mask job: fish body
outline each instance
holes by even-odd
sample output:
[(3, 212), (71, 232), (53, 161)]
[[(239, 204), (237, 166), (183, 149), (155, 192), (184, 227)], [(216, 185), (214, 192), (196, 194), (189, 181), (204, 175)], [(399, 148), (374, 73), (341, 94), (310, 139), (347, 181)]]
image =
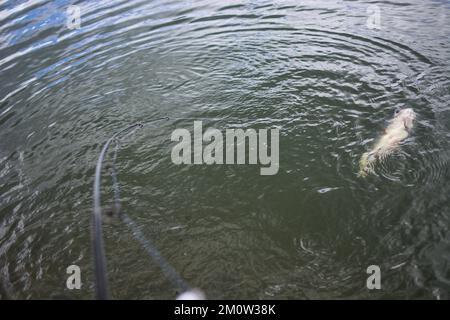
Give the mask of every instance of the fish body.
[(407, 138), (413, 127), (413, 125), (416, 115), (412, 108), (406, 108), (396, 112), (393, 119), (391, 120), (384, 133), (378, 140), (372, 149), (361, 156), (359, 176), (364, 177), (374, 172), (374, 167), (377, 161), (382, 160), (391, 153), (399, 146), (400, 142)]

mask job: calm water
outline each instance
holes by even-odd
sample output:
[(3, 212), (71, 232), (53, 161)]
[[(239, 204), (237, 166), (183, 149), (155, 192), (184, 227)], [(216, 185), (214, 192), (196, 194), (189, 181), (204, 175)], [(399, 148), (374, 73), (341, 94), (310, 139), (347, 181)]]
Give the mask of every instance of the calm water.
[[(371, 298), (450, 299), (450, 105), (450, 2), (440, 0), (360, 1), (57, 1), (1, 1), (0, 15), (0, 298), (93, 298), (94, 283), (90, 238), (90, 219), (92, 211), (92, 188), (95, 163), (104, 142), (115, 132), (135, 122), (163, 116), (220, 118), (203, 123), (205, 127), (280, 128), (280, 170), (276, 176), (259, 176), (259, 166), (177, 166), (171, 163), (171, 132), (178, 127), (193, 128), (192, 120), (169, 120), (149, 126), (126, 137), (117, 156), (124, 208), (188, 283), (203, 289), (209, 298), (307, 299), (314, 298)], [(109, 218), (104, 227), (111, 292), (114, 298), (137, 299), (175, 298), (175, 289), (118, 220)], [(400, 150), (377, 168), (377, 174), (363, 179), (357, 177), (359, 159), (379, 135), (397, 107), (413, 107), (418, 116), (415, 128)], [(66, 269), (71, 263), (82, 267), (82, 290), (72, 291), (65, 289)], [(381, 268), (382, 290), (368, 291), (366, 268), (373, 263)], [(72, 3), (81, 7), (81, 29), (68, 29), (66, 7)], [(369, 29), (367, 9), (372, 3), (380, 7), (381, 29)], [(106, 173), (103, 177), (103, 206), (111, 205), (111, 185)]]

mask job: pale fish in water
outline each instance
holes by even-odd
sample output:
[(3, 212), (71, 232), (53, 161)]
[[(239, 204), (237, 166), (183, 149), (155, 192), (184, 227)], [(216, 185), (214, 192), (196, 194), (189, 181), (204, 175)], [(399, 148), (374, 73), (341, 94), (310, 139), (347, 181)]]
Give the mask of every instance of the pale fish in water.
[(400, 142), (408, 137), (413, 125), (416, 115), (412, 108), (406, 108), (397, 111), (387, 127), (383, 136), (381, 136), (375, 145), (370, 151), (363, 154), (360, 160), (360, 167), (359, 176), (364, 177), (374, 172), (374, 167), (377, 161), (382, 160), (391, 153), (398, 147)]

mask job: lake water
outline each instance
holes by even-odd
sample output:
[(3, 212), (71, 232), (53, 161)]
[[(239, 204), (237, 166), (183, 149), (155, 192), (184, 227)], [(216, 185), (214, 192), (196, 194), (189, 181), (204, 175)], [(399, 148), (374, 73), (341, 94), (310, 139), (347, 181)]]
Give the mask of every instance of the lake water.
[[(342, 298), (449, 299), (450, 291), (450, 2), (441, 0), (367, 1), (55, 1), (2, 1), (0, 11), (0, 299), (43, 299), (52, 298), (89, 299), (94, 297), (93, 261), (90, 238), (95, 164), (104, 143), (114, 133), (134, 123), (169, 115), (170, 120), (155, 122), (123, 138), (117, 158), (123, 208), (188, 284), (203, 289), (209, 299), (295, 299)], [(203, 128), (280, 128), (280, 168), (276, 175), (260, 176), (260, 165), (174, 165), (171, 160), (171, 132), (177, 128), (192, 129), (195, 118), (204, 119)], [(104, 220), (105, 247), (111, 296), (120, 299), (174, 299), (177, 291), (141, 247), (127, 227), (114, 217)], [(417, 114), (415, 129), (398, 150), (366, 178), (357, 177), (360, 155), (369, 149), (398, 108), (412, 107)], [(81, 268), (82, 287), (79, 291), (66, 289), (66, 268), (73, 263)], [(379, 265), (381, 272), (381, 290), (369, 290), (366, 286), (369, 265)], [(102, 204), (106, 209), (113, 203), (111, 182), (105, 169), (102, 182)], [(74, 3), (81, 11), (79, 28), (69, 16), (66, 8)], [(112, 153), (108, 153), (104, 165), (111, 164)]]

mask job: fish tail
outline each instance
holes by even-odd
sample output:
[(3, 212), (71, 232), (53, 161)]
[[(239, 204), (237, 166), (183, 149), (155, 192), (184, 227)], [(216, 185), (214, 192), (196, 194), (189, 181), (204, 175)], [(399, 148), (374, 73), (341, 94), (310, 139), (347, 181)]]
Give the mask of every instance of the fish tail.
[(359, 164), (360, 164), (360, 170), (358, 174), (359, 177), (365, 177), (369, 174), (374, 172), (373, 165), (376, 158), (370, 153), (369, 152), (365, 152), (361, 157)]

